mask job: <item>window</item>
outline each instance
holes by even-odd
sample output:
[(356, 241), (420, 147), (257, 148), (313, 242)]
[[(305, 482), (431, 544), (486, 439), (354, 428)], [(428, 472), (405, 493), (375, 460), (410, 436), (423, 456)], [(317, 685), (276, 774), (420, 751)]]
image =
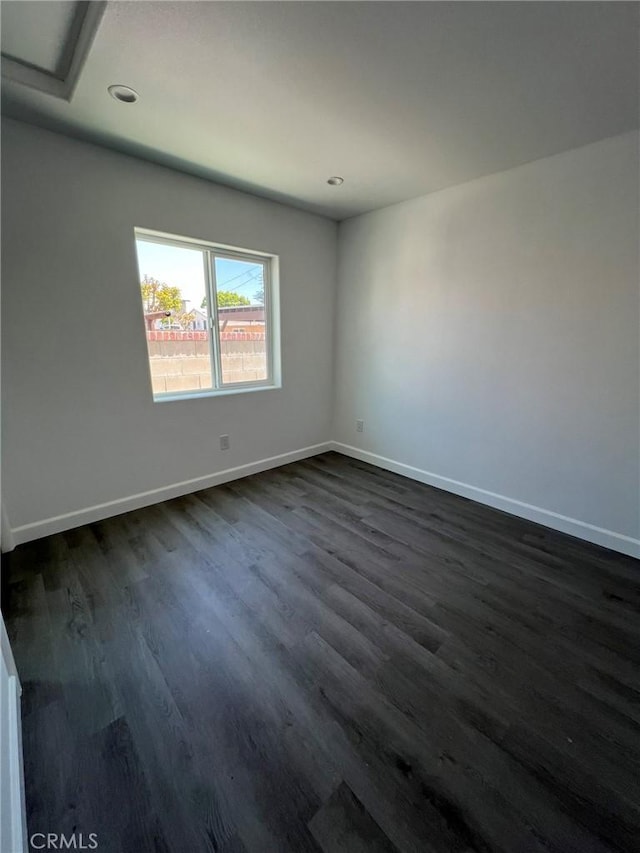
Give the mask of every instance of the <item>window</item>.
[(141, 297), (153, 395), (155, 401), (279, 386), (279, 348), (276, 344), (277, 332), (277, 288), (274, 279), (277, 260), (274, 256), (136, 229), (135, 233)]

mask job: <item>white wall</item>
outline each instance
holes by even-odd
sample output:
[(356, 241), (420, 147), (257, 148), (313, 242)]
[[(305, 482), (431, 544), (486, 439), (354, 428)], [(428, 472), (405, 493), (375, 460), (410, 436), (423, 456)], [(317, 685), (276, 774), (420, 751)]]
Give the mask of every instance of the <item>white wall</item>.
[[(335, 439), (363, 451), (417, 468), (409, 474), (634, 554), (639, 531), (639, 434), (638, 136), (633, 132), (342, 222), (339, 231)], [(355, 418), (365, 419), (365, 433), (355, 433)]]
[[(17, 541), (87, 521), (90, 516), (74, 516), (51, 525), (36, 524), (43, 520), (321, 443), (330, 439), (332, 407), (332, 344), (335, 286), (336, 224), (331, 221), (17, 122), (3, 120), (3, 411), (3, 501)], [(134, 225), (279, 254), (280, 260), (283, 389), (177, 402), (154, 403), (151, 396), (145, 338), (143, 334), (133, 231)], [(218, 451), (219, 434), (231, 435), (231, 451)], [(111, 515), (119, 507), (109, 507), (96, 515)]]
[[(120, 500), (146, 492), (139, 505), (170, 495), (172, 485), (250, 464), (336, 439), (348, 452), (610, 546), (637, 553), (640, 509), (639, 469), (638, 135), (627, 134), (344, 222), (339, 228), (339, 295), (336, 310), (337, 362), (333, 363), (336, 225), (327, 220), (14, 121), (3, 121), (3, 502), (18, 542), (128, 508)], [(141, 326), (133, 225), (278, 253), (281, 259), (283, 389), (155, 405), (150, 395), (146, 348)], [(218, 451), (218, 435), (231, 434), (231, 451)], [(116, 327), (117, 357), (106, 329)], [(365, 419), (365, 434), (355, 433), (355, 418)], [(174, 493), (196, 489), (188, 482)]]

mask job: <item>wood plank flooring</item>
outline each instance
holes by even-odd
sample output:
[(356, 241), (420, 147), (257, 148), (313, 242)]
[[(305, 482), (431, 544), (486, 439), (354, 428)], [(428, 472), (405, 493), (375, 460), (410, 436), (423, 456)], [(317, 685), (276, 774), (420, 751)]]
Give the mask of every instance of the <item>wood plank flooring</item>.
[(100, 853), (338, 853), (489, 853), (595, 853), (640, 851), (640, 563), (345, 457), (331, 453), (19, 547), (5, 563), (3, 609), (23, 687), (23, 733), (29, 832), (97, 833)]

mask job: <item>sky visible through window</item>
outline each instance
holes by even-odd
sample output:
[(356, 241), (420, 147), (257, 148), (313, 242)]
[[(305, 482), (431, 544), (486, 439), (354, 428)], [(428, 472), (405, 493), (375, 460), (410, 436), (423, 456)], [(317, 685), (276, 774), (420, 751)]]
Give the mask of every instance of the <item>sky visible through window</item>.
[[(200, 308), (205, 290), (203, 255), (201, 251), (149, 242), (140, 239), (136, 241), (140, 276), (141, 280), (146, 275), (173, 286), (179, 287), (185, 300), (189, 300), (187, 310)], [(255, 305), (260, 301), (255, 296), (262, 288), (262, 266), (246, 262), (216, 257), (217, 291), (230, 291), (247, 298)]]

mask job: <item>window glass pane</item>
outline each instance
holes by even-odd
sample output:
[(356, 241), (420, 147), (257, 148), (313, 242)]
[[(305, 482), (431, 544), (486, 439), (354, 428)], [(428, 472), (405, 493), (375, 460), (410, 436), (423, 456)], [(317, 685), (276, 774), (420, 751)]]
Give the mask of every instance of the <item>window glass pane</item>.
[(154, 395), (198, 391), (212, 388), (210, 337), (207, 320), (207, 290), (205, 272), (205, 253), (201, 250), (162, 244), (137, 238), (136, 242), (140, 280), (140, 289), (143, 307), (152, 385)]
[(216, 257), (215, 262), (222, 384), (265, 381), (268, 377), (266, 313), (265, 308), (265, 280), (263, 263)]

